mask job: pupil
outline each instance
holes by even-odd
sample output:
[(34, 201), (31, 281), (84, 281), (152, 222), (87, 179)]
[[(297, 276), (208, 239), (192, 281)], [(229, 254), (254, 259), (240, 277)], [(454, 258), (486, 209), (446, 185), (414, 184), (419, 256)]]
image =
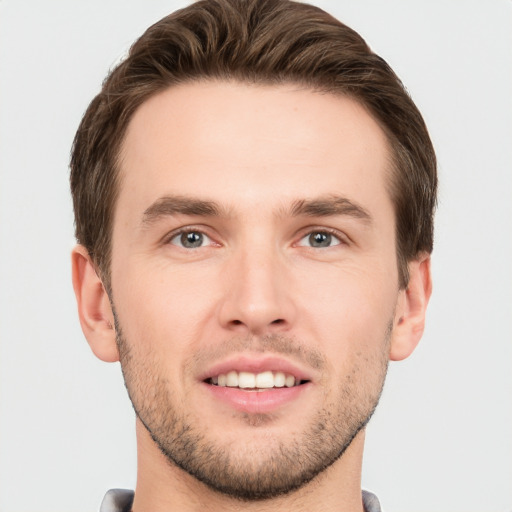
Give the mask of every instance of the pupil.
[(316, 232), (318, 233), (311, 234), (309, 238), (311, 246), (316, 247), (329, 247), (331, 243), (331, 235), (327, 233), (326, 233)]
[(183, 246), (188, 248), (192, 248), (201, 247), (203, 240), (203, 236), (201, 233), (193, 232), (183, 233), (181, 236), (181, 242)]

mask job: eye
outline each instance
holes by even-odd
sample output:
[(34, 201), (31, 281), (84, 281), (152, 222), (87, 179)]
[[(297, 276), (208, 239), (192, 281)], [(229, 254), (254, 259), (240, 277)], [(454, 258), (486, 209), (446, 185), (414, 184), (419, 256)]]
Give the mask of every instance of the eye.
[(316, 248), (326, 248), (339, 245), (343, 242), (338, 237), (327, 231), (323, 231), (319, 230), (311, 232), (305, 236), (299, 241), (298, 245), (301, 246)]
[(186, 249), (193, 249), (201, 247), (212, 244), (212, 240), (205, 234), (199, 231), (189, 230), (191, 231), (183, 231), (173, 236), (168, 242), (172, 244)]

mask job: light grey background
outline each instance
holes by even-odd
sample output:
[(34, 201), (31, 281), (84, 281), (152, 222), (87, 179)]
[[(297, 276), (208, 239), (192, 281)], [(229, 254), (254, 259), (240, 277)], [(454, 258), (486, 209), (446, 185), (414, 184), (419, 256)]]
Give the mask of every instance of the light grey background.
[[(510, 512), (512, 508), (512, 2), (508, 0), (380, 0), (324, 1), (316, 2), (362, 33), (372, 47), (394, 67), (424, 114), (438, 153), (441, 185), (433, 268), (434, 286), (426, 334), (415, 354), (407, 361), (392, 364), (382, 403), (368, 429), (363, 485), (377, 493), (388, 512)], [(70, 280), (70, 250), (73, 245), (72, 211), (68, 190), (68, 157), (72, 139), (82, 114), (105, 75), (146, 27), (185, 2), (171, 1), (84, 0), (80, 1), (0, 0), (0, 512), (83, 512), (96, 510), (108, 487), (134, 487), (136, 465), (133, 414), (125, 393), (118, 365), (101, 364), (90, 352), (79, 327)]]

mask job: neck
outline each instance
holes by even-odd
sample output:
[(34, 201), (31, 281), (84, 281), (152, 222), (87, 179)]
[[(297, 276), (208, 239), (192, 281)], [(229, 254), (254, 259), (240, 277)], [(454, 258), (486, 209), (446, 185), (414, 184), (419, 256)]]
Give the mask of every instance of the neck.
[(248, 512), (289, 511), (327, 512), (332, 511), (363, 512), (361, 493), (361, 469), (364, 440), (364, 429), (356, 436), (341, 458), (306, 485), (298, 490), (277, 498), (253, 502), (243, 502), (231, 497), (216, 492), (167, 460), (155, 444), (142, 424), (137, 419), (137, 438), (138, 458), (137, 481), (132, 512), (171, 512), (175, 511), (186, 512), (231, 512), (244, 510)]

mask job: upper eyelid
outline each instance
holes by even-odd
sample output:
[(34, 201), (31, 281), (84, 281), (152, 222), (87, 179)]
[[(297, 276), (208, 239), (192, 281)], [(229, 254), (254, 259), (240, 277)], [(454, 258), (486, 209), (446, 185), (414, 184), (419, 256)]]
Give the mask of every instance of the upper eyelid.
[(164, 243), (168, 243), (177, 236), (184, 233), (188, 233), (195, 232), (203, 234), (211, 240), (214, 241), (215, 237), (211, 235), (208, 229), (206, 229), (203, 227), (191, 225), (192, 226), (184, 226), (173, 230), (167, 233), (162, 237), (161, 242)]
[[(352, 242), (351, 238), (344, 232), (337, 229), (325, 226), (313, 225), (315, 226), (307, 226), (297, 230), (296, 234), (294, 235), (292, 244), (295, 244), (309, 234), (316, 232), (325, 232), (338, 238), (341, 243), (347, 244)], [(204, 226), (198, 225), (187, 225), (175, 229), (165, 234), (161, 240), (163, 244), (168, 243), (177, 236), (183, 233), (197, 232), (206, 236), (214, 242), (219, 243), (218, 239), (219, 237), (211, 233), (211, 230)]]
[(345, 233), (337, 229), (323, 226), (308, 226), (307, 228), (303, 228), (299, 230), (296, 236), (297, 243), (299, 241), (310, 234), (317, 232), (318, 233), (324, 232), (334, 236), (339, 239), (341, 243), (347, 244), (352, 242), (351, 238)]

